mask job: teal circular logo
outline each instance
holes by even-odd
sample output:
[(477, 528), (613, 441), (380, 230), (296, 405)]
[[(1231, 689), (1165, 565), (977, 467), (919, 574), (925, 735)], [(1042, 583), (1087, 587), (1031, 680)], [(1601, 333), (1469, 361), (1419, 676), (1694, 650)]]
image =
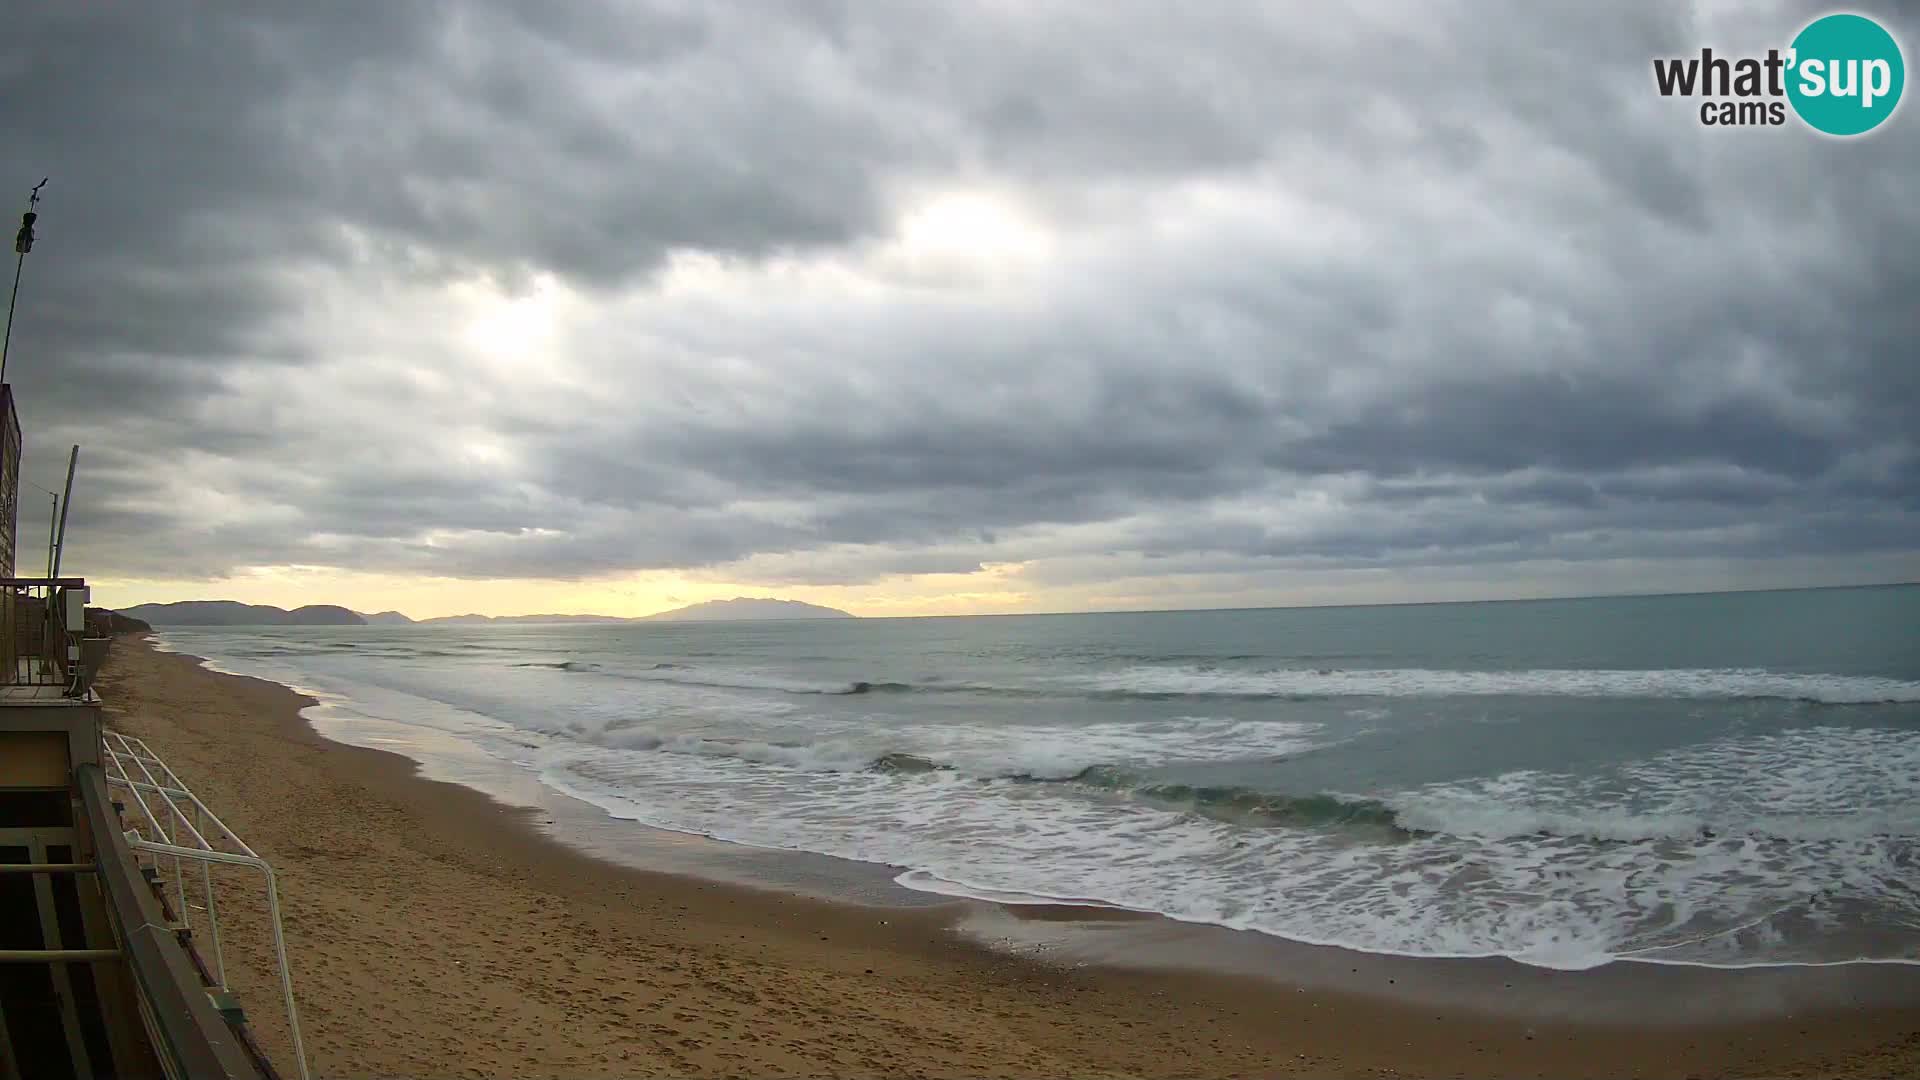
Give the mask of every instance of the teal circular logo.
[(1807, 25), (1793, 40), (1787, 94), (1796, 113), (1810, 126), (1828, 135), (1851, 136), (1869, 132), (1888, 118), (1897, 107), (1904, 87), (1904, 64), (1901, 50), (1892, 35), (1872, 19), (1845, 13), (1824, 16)]

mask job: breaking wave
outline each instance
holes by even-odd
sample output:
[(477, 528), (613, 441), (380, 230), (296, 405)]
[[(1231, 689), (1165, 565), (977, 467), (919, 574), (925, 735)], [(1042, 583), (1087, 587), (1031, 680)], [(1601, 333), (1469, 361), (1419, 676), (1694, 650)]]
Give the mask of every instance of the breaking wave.
[(1071, 786), (1103, 795), (1245, 827), (1369, 830), (1373, 835), (1405, 838), (1436, 835), (1496, 840), (1536, 837), (1619, 843), (1659, 841), (1822, 840), (1920, 836), (1920, 816), (1892, 811), (1839, 818), (1827, 814), (1715, 815), (1666, 809), (1638, 812), (1604, 804), (1566, 810), (1497, 797), (1488, 792), (1426, 790), (1379, 798), (1334, 792), (1290, 793), (1228, 785), (1196, 785), (1149, 781), (1128, 767), (1110, 764), (1064, 765), (1048, 746), (1023, 754), (1019, 748), (947, 758), (902, 750), (879, 752), (853, 738), (794, 743), (696, 735), (614, 731), (594, 741), (613, 748), (773, 764), (805, 771), (893, 775), (910, 780), (921, 775), (946, 774), (969, 780)]
[(1920, 702), (1920, 682), (1873, 676), (1779, 673), (1756, 669), (1598, 670), (1568, 669), (1493, 671), (1406, 669), (1354, 670), (1326, 669), (1220, 670), (1207, 667), (1138, 667), (1069, 677), (1065, 681), (1098, 692), (1138, 696), (1268, 698), (1510, 696), (1689, 699), (1775, 699), (1827, 704), (1872, 704)]
[(516, 664), (626, 679), (713, 688), (766, 691), (797, 695), (958, 694), (1022, 697), (1077, 697), (1156, 700), (1191, 698), (1308, 700), (1361, 697), (1410, 698), (1506, 696), (1720, 700), (1769, 699), (1832, 705), (1920, 703), (1920, 682), (1873, 676), (1783, 673), (1754, 669), (1603, 670), (1545, 669), (1498, 671), (1406, 669), (1273, 668), (1261, 670), (1219, 668), (1209, 664), (1178, 666), (1148, 665), (1062, 677), (1022, 686), (928, 678), (918, 682), (875, 679), (840, 682), (804, 681), (776, 674), (697, 668), (676, 662), (629, 670), (613, 669), (594, 663), (570, 660)]
[(1567, 812), (1474, 799), (1439, 799), (1419, 794), (1378, 799), (1330, 792), (1296, 795), (1232, 786), (1201, 786), (1141, 782), (1125, 771), (1096, 765), (1071, 778), (1068, 782), (1099, 788), (1165, 809), (1180, 810), (1242, 826), (1331, 828), (1336, 827), (1374, 827), (1404, 836), (1441, 835), (1487, 839), (1552, 837), (1614, 843), (1633, 843), (1664, 840), (1696, 841), (1725, 839), (1818, 840), (1920, 835), (1920, 817), (1890, 813), (1844, 818), (1816, 815), (1774, 815), (1722, 821), (1706, 815), (1668, 812), (1635, 813), (1602, 806)]

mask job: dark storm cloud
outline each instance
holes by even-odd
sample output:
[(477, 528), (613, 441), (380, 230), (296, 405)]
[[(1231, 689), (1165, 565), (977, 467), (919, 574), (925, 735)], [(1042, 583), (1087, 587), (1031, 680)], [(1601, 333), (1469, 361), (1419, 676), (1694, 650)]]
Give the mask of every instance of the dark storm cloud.
[[(869, 5), (825, 2), (771, 6), (447, 4), (34, 6), (11, 14), (0, 48), (1, 156), (22, 187), (53, 174), (10, 367), (29, 436), (29, 476), (51, 485), (59, 445), (86, 444), (76, 544), (95, 574), (179, 577), (282, 564), (491, 577), (584, 576), (655, 567), (735, 569), (773, 583), (842, 583), (1032, 560), (1031, 582), (1084, 582), (1131, 560), (1155, 574), (1714, 556), (1843, 558), (1920, 548), (1919, 206), (1907, 194), (1920, 152), (1912, 104), (1874, 137), (1838, 143), (1796, 128), (1715, 132), (1651, 89), (1652, 56), (1781, 44), (1815, 9), (1794, 6), (1697, 16), (1682, 5), (1415, 4), (1335, 15), (1271, 7)], [(996, 191), (1024, 208), (1051, 246), (1029, 288), (968, 267), (887, 262), (915, 197), (947, 189)], [(477, 359), (448, 289), (479, 284), (522, 299), (558, 290), (571, 305), (549, 344), (552, 370)], [(1920, 28), (1891, 6), (1878, 10), (1912, 43)]]
[(1607, 373), (1579, 379), (1555, 374), (1511, 375), (1497, 381), (1473, 379), (1464, 373), (1452, 381), (1427, 385), (1416, 400), (1385, 402), (1275, 456), (1275, 463), (1313, 471), (1360, 471), (1390, 475), (1459, 469), (1498, 473), (1534, 466), (1575, 470), (1607, 470), (1672, 462), (1723, 460), (1806, 479), (1822, 475), (1854, 440), (1854, 432), (1809, 430), (1768, 401), (1735, 391), (1693, 406), (1650, 398), (1656, 379)]

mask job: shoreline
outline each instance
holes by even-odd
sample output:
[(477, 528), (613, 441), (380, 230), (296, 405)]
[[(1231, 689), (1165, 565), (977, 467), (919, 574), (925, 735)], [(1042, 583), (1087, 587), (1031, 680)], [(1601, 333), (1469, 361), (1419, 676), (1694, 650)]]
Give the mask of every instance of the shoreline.
[(895, 883), (900, 869), (815, 852), (761, 847), (618, 817), (598, 805), (542, 782), (526, 769), (493, 756), (453, 734), (433, 728), (374, 717), (333, 704), (318, 691), (221, 668), (216, 661), (164, 645), (154, 651), (186, 659), (214, 675), (260, 681), (279, 686), (311, 702), (299, 711), (303, 722), (324, 740), (344, 746), (398, 755), (411, 761), (423, 779), (474, 790), (499, 804), (526, 814), (526, 827), (567, 849), (630, 869), (657, 870), (743, 887), (796, 892), (818, 900), (889, 908), (948, 906), (970, 902), (965, 898), (912, 889)]
[[(988, 904), (885, 886), (923, 899), (909, 905), (801, 895), (844, 888), (851, 864), (648, 828), (555, 793), (534, 808), (515, 807), (399, 753), (328, 739), (303, 711), (316, 702), (276, 683), (213, 670), (123, 637), (100, 681), (116, 725), (144, 737), (277, 868), (314, 1071), (326, 1075), (578, 1075), (834, 1073), (1203, 1075), (1399, 1071), (1515, 1075), (1777, 1074), (1810, 1067), (1824, 1074), (1886, 1075), (1920, 1068), (1920, 970), (1716, 969), (1640, 963), (1561, 973), (1500, 960), (1429, 960), (1377, 956), (1108, 909)], [(280, 1038), (271, 995), (251, 992), (234, 980), (270, 1047)], [(578, 839), (599, 829), (601, 850)]]
[[(1496, 981), (1505, 993), (1465, 995), (1481, 1011), (1508, 1018), (1570, 1015), (1668, 1027), (1711, 1020), (1776, 1017), (1804, 1007), (1920, 1002), (1920, 960), (1865, 958), (1808, 963), (1782, 962), (1724, 965), (1623, 956), (1593, 967), (1555, 968), (1497, 954), (1419, 954), (1382, 952), (1199, 921), (1088, 897), (1070, 898), (1008, 893), (951, 882), (919, 889), (900, 880), (926, 872), (803, 849), (768, 847), (626, 817), (584, 796), (565, 791), (439, 727), (382, 719), (338, 693), (277, 683), (314, 701), (300, 715), (321, 737), (350, 746), (401, 754), (428, 779), (469, 787), (505, 805), (531, 811), (530, 828), (574, 851), (632, 869), (658, 871), (762, 891), (795, 892), (822, 901), (888, 908), (954, 907), (961, 912), (954, 928), (989, 948), (1055, 962), (1249, 976), (1264, 980), (1331, 988), (1412, 1004), (1462, 1004), (1462, 982), (1479, 990)], [(157, 650), (182, 656), (217, 674), (277, 681), (222, 668), (219, 662), (158, 643)], [(1642, 965), (1684, 969), (1661, 979), (1663, 993), (1648, 995), (1644, 977), (1629, 973)], [(1861, 970), (1873, 966), (1912, 968), (1914, 972), (1873, 975)], [(1700, 1009), (1700, 994), (1714, 994), (1713, 1010)]]
[[(1649, 965), (1722, 972), (1775, 969), (1792, 972), (1879, 966), (1920, 968), (1920, 958), (1859, 957), (1816, 961), (1759, 961), (1737, 965), (1662, 959), (1649, 955), (1617, 955), (1593, 965), (1559, 967), (1497, 953), (1422, 953), (1386, 951), (1194, 919), (1090, 896), (1028, 894), (946, 880), (913, 866), (867, 861), (823, 851), (773, 846), (656, 823), (621, 812), (534, 774), (528, 766), (502, 759), (461, 735), (431, 724), (391, 720), (364, 711), (369, 706), (342, 693), (282, 681), (284, 674), (254, 674), (222, 667), (223, 662), (176, 649), (156, 632), (147, 640), (157, 651), (182, 656), (215, 673), (274, 682), (312, 700), (300, 715), (321, 737), (351, 746), (397, 753), (412, 760), (424, 777), (472, 788), (506, 805), (535, 811), (537, 829), (558, 842), (601, 859), (642, 870), (659, 870), (753, 888), (798, 892), (816, 899), (891, 907), (969, 904), (991, 911), (1006, 907), (1067, 909), (1057, 915), (1035, 916), (1046, 922), (1072, 922), (1076, 916), (1104, 924), (1138, 917), (1190, 928), (1189, 935), (1214, 935), (1189, 944), (1201, 961), (1182, 965), (1155, 958), (1147, 965), (1246, 972), (1245, 949), (1331, 951), (1334, 960), (1307, 966), (1329, 968), (1350, 954), (1371, 965), (1451, 965), (1464, 962), (1519, 969), (1522, 981), (1539, 972), (1579, 972), (1617, 965)], [(1654, 1023), (1670, 1019), (1673, 1011), (1664, 1005), (1643, 1010)], [(1045, 948), (1064, 943), (1042, 939), (1029, 947)], [(1071, 950), (1113, 956), (1111, 949)], [(1920, 975), (1914, 976), (1915, 996), (1920, 999)]]
[[(1005, 894), (1015, 899), (913, 888), (898, 881), (915, 870), (818, 852), (760, 846), (622, 817), (596, 803), (550, 786), (528, 772), (440, 729), (381, 719), (333, 704), (318, 692), (285, 687), (316, 702), (301, 710), (302, 719), (322, 737), (338, 744), (405, 756), (425, 778), (471, 789), (508, 808), (527, 812), (526, 828), (567, 849), (616, 866), (764, 892), (799, 894), (816, 901), (881, 909), (945, 909), (953, 931), (992, 951), (1049, 964), (1245, 977), (1282, 987), (1333, 990), (1404, 1006), (1454, 1005), (1504, 1020), (1582, 1019), (1669, 1028), (1733, 1019), (1777, 1019), (1803, 1009), (1920, 1003), (1920, 962), (1869, 959), (1808, 964), (1758, 964), (1739, 967), (1624, 959), (1594, 968), (1550, 968), (1499, 955), (1429, 956), (1376, 952), (1200, 922), (1099, 901)], [(169, 650), (216, 674), (250, 679), (197, 655)], [(1681, 969), (1663, 977), (1640, 973), (1649, 966)], [(1912, 970), (1875, 973), (1872, 966)]]

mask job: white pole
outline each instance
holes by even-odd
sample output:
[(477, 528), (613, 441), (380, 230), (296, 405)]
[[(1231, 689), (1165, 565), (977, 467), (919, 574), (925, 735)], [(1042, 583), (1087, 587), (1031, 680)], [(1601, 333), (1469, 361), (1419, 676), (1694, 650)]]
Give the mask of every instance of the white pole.
[(59, 574), (60, 562), (64, 552), (64, 534), (70, 502), (78, 453), (80, 448), (77, 444), (72, 447), (65, 487), (65, 493), (61, 500), (54, 560), (50, 577), (57, 578)]

